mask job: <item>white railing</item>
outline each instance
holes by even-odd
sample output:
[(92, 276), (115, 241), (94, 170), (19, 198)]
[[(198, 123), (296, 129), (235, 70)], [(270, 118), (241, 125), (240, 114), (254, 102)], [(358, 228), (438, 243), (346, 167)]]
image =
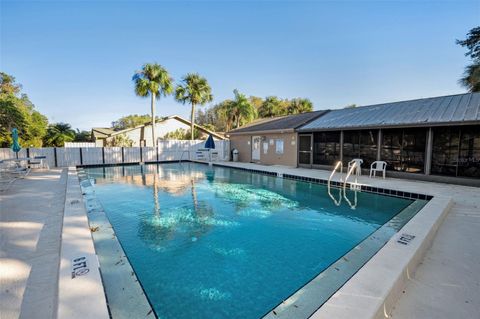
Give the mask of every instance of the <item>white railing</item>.
[(357, 205), (357, 188), (356, 190), (357, 182), (357, 177), (355, 174), (355, 182), (351, 185), (355, 186), (353, 187), (354, 195), (354, 203), (352, 204), (350, 200), (348, 198), (346, 194), (346, 187), (348, 179), (355, 170), (357, 164), (355, 161), (351, 166), (346, 175), (345, 180), (343, 184), (343, 197), (352, 209), (355, 209)]
[[(50, 167), (63, 167), (81, 165), (121, 164), (126, 163), (155, 162), (189, 160), (195, 160), (196, 150), (204, 148), (205, 141), (201, 140), (190, 141), (178, 140), (160, 141), (156, 150), (154, 147), (57, 147), (35, 148), (24, 148), (18, 153), (18, 157), (23, 157), (46, 156), (45, 160)], [(230, 141), (215, 141), (219, 161), (228, 161), (230, 158)], [(0, 160), (9, 158), (13, 158), (17, 155), (9, 148), (0, 148)], [(187, 152), (188, 156), (183, 155)]]
[[(331, 190), (331, 181), (338, 168), (340, 168), (340, 173), (344, 172), (343, 171), (343, 164), (340, 160), (335, 166), (329, 177), (327, 185), (328, 193), (328, 194), (335, 204), (336, 206), (340, 206), (342, 198), (342, 191), (343, 190), (339, 189), (339, 196), (338, 200), (332, 195)], [(343, 179), (340, 179), (340, 183), (342, 180)]]

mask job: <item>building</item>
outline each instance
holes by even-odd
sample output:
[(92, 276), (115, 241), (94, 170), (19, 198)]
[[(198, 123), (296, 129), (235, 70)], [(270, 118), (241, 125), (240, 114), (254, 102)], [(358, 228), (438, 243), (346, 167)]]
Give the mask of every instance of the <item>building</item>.
[(239, 160), (242, 162), (252, 162), (270, 165), (277, 165), (297, 166), (297, 134), (296, 129), (310, 122), (324, 114), (327, 111), (315, 111), (301, 114), (264, 119), (255, 122), (243, 127), (233, 130), (228, 133), (231, 143), (231, 148), (239, 150)]
[[(153, 146), (152, 139), (151, 121), (142, 125), (118, 131), (116, 131), (110, 128), (92, 128), (92, 139), (97, 147), (103, 147), (109, 145), (116, 137), (121, 136), (131, 141), (133, 146)], [(163, 140), (166, 134), (174, 132), (179, 129), (183, 129), (189, 131), (191, 122), (177, 115), (157, 119), (155, 127), (156, 131), (157, 140)], [(195, 128), (200, 132), (203, 137), (205, 137), (211, 134), (216, 140), (222, 140), (226, 139), (223, 135), (209, 130), (201, 126), (195, 124)]]
[[(280, 133), (275, 138), (298, 140), (296, 157), (291, 155), (294, 150), (289, 150), (290, 159), (272, 157), (263, 164), (278, 164), (311, 168), (330, 169), (338, 161), (343, 161), (344, 165), (354, 158), (360, 158), (364, 161), (362, 168), (368, 171), (372, 162), (376, 160), (387, 161), (387, 175), (397, 177), (449, 182), (476, 185), (480, 185), (480, 93), (461, 94), (405, 101), (319, 112), (319, 116), (287, 133)], [(254, 161), (248, 154), (239, 159), (246, 162)], [(254, 152), (245, 146), (245, 141), (241, 141), (243, 152)], [(273, 124), (270, 130), (276, 130)]]

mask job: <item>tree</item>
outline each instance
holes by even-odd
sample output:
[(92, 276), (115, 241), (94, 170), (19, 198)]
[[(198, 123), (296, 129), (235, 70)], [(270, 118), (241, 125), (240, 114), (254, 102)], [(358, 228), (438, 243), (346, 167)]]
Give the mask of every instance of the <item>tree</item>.
[(9, 147), (11, 144), (11, 129), (18, 128), (20, 143), (27, 147), (42, 147), (42, 139), (46, 133), (46, 128), (48, 124), (47, 118), (36, 110), (34, 104), (31, 102), (26, 94), (20, 94), (21, 90), (21, 85), (15, 82), (15, 78), (5, 73), (0, 72), (0, 145), (3, 147)]
[(355, 108), (358, 106), (355, 104), (351, 104), (347, 105), (344, 107), (346, 109), (351, 108)]
[(14, 77), (3, 72), (0, 72), (0, 94), (2, 94), (15, 95), (19, 93), (21, 89), (21, 85), (17, 83), (15, 83), (15, 77)]
[(197, 105), (203, 105), (214, 100), (211, 92), (211, 88), (205, 78), (200, 76), (198, 73), (190, 73), (182, 78), (181, 84), (177, 85), (175, 95), (175, 99), (183, 104), (187, 103), (191, 103), (191, 140), (194, 140), (193, 131), (194, 133), (195, 107)]
[(109, 147), (131, 147), (133, 146), (133, 142), (128, 136), (121, 134), (117, 135), (114, 136), (114, 137), (107, 139), (106, 144)]
[(297, 98), (290, 100), (287, 109), (287, 114), (298, 114), (308, 112), (312, 112), (313, 110), (313, 104), (309, 99), (303, 98)]
[(238, 90), (234, 90), (235, 97), (231, 106), (234, 117), (236, 122), (236, 128), (240, 127), (240, 124), (242, 120), (247, 122), (251, 122), (256, 116), (256, 111), (252, 104), (249, 101), (244, 94), (240, 93)]
[(467, 66), (465, 70), (464, 75), (459, 81), (464, 87), (468, 88), (470, 92), (480, 92), (480, 62), (476, 62), (472, 64)]
[(282, 115), (283, 112), (282, 107), (282, 101), (277, 98), (278, 97), (272, 96), (268, 96), (265, 100), (260, 107), (258, 111), (258, 113), (259, 117), (263, 118), (272, 117), (280, 115)]
[(19, 136), (23, 137), (22, 132), (26, 132), (28, 125), (28, 115), (23, 108), (19, 99), (12, 95), (0, 94), (0, 143), (2, 147), (9, 147), (12, 141), (11, 138), (11, 130), (16, 127), (20, 132)]
[(475, 27), (468, 32), (466, 40), (457, 40), (456, 43), (462, 46), (467, 48), (466, 56), (471, 58), (473, 62), (465, 68), (465, 71), (463, 76), (459, 81), (460, 84), (465, 87), (471, 92), (480, 92), (480, 27)]
[(64, 123), (57, 123), (53, 124), (50, 124), (47, 129), (46, 135), (44, 138), (44, 143), (49, 146), (59, 147), (63, 147), (65, 142), (72, 142), (75, 138), (75, 131), (71, 128), (70, 124)]
[[(131, 115), (125, 116), (113, 122), (112, 123), (112, 128), (117, 131), (129, 128), (133, 128), (151, 121), (151, 116), (147, 114), (144, 115), (140, 115), (135, 114)], [(160, 119), (157, 115), (156, 120)]]
[(150, 94), (151, 100), (151, 111), (152, 133), (152, 140), (155, 147), (156, 147), (155, 118), (156, 120), (155, 109), (155, 102), (157, 97), (170, 95), (174, 89), (172, 84), (173, 80), (166, 69), (157, 63), (151, 64), (144, 64), (141, 70), (136, 72), (133, 78), (135, 85), (135, 93), (141, 97), (148, 97)]
[(92, 142), (92, 138), (91, 133), (90, 131), (84, 131), (86, 130), (80, 131), (78, 128), (75, 133), (74, 143), (75, 142)]
[[(168, 133), (164, 135), (163, 139), (168, 140), (192, 140), (190, 131), (185, 130), (187, 129), (180, 128), (176, 130)], [(192, 139), (197, 139), (201, 137), (201, 133), (198, 129), (194, 129), (194, 138)]]

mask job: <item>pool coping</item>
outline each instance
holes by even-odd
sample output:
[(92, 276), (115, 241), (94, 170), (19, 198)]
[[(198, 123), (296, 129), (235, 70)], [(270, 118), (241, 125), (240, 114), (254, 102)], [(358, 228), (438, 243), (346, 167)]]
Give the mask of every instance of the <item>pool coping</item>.
[(436, 197), (432, 199), (398, 232), (349, 280), (310, 317), (315, 319), (326, 318), (388, 318), (391, 311), (406, 285), (406, 281), (412, 277), (416, 268), (431, 245), (437, 231), (443, 220), (450, 210), (453, 203), (452, 199), (448, 197)]
[[(430, 246), (437, 231), (443, 220), (448, 213), (453, 203), (451, 197), (426, 194), (421, 194), (370, 186), (358, 183), (362, 192), (370, 192), (390, 196), (414, 199), (425, 199), (429, 201), (416, 215), (395, 234), (389, 240), (374, 256), (315, 312), (309, 318), (383, 318), (387, 317), (406, 284), (406, 280), (410, 279), (420, 261)], [(313, 178), (299, 175), (283, 174), (277, 171), (280, 167), (271, 167), (273, 170), (266, 170), (252, 169), (231, 165), (227, 162), (213, 162), (212, 165), (251, 171), (256, 173), (316, 183), (325, 184), (326, 180)], [(343, 183), (334, 180), (331, 186), (340, 187)], [(210, 163), (202, 161), (189, 161), (204, 164)], [(405, 244), (405, 237), (412, 239)], [(354, 183), (346, 183), (350, 186)], [(153, 162), (145, 164), (156, 164)], [(381, 281), (381, 285), (376, 284)], [(178, 161), (169, 161), (173, 163)]]
[[(131, 263), (123, 248), (109, 219), (104, 210), (103, 206), (96, 196), (94, 187), (88, 179), (83, 179), (79, 177), (79, 184), (81, 188), (87, 214), (90, 229), (92, 229), (92, 240), (98, 256), (100, 268), (102, 275), (104, 286), (104, 290), (108, 303), (109, 310), (112, 318), (135, 318), (138, 316), (151, 319), (158, 318)], [(77, 169), (77, 173), (85, 174), (82, 170)], [(88, 181), (89, 185), (85, 187), (82, 183)], [(86, 193), (90, 190), (91, 194)]]
[(57, 318), (91, 318), (106, 319), (110, 318), (97, 255), (95, 250), (81, 191), (76, 168), (69, 167), (68, 172), (61, 243), (60, 263), (58, 285), (58, 299)]

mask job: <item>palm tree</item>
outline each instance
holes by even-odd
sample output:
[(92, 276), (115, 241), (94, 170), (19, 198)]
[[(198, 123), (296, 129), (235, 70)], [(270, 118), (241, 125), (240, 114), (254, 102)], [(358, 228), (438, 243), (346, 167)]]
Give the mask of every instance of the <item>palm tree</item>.
[(248, 122), (252, 121), (256, 115), (256, 110), (246, 97), (245, 95), (241, 93), (237, 90), (234, 90), (235, 99), (234, 99), (232, 107), (236, 122), (236, 128), (240, 127), (241, 120), (244, 120)]
[(260, 117), (262, 118), (278, 116), (283, 114), (282, 103), (277, 97), (273, 96), (268, 96), (264, 101), (260, 107), (258, 111)]
[(213, 100), (213, 97), (211, 93), (211, 88), (205, 78), (200, 76), (198, 73), (190, 73), (182, 78), (182, 84), (177, 85), (175, 95), (176, 100), (184, 104), (188, 102), (191, 104), (191, 140), (195, 139), (194, 138), (194, 128), (195, 106), (198, 105), (203, 105)]
[(305, 98), (294, 98), (296, 99), (292, 99), (287, 109), (288, 114), (297, 114), (314, 111), (313, 110), (313, 103), (309, 100)]
[(480, 62), (473, 62), (475, 63), (469, 65), (465, 68), (465, 72), (463, 77), (459, 80), (459, 83), (469, 90), (471, 92), (480, 92)]
[(65, 142), (72, 142), (75, 138), (75, 131), (71, 128), (70, 124), (64, 123), (57, 123), (55, 124), (51, 124), (48, 126), (46, 134), (44, 138), (44, 144), (48, 146), (63, 147)]
[(152, 132), (152, 142), (154, 147), (156, 147), (155, 118), (156, 120), (155, 111), (155, 102), (157, 97), (170, 95), (173, 91), (173, 86), (172, 84), (173, 80), (166, 69), (157, 63), (151, 64), (144, 64), (141, 70), (135, 73), (132, 79), (135, 84), (135, 93), (141, 97), (147, 97), (149, 94), (151, 98), (151, 110)]

